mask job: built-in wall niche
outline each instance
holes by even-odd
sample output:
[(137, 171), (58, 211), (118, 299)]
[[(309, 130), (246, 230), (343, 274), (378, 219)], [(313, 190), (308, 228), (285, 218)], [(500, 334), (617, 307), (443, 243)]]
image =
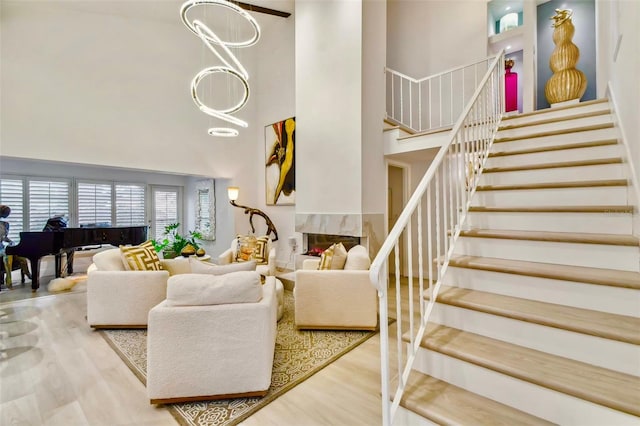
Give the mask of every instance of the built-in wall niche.
[(488, 3), (488, 25), (489, 29), (488, 34), (490, 36), (504, 33), (510, 31), (523, 25), (523, 0), (493, 0)]

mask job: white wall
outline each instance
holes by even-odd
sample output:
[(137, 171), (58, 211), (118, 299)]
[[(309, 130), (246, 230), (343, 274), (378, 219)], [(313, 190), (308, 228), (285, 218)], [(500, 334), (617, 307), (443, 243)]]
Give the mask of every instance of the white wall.
[(362, 87), (360, 83), (362, 76), (362, 1), (326, 1), (305, 1), (296, 3), (296, 96), (297, 123), (296, 142), (297, 150), (296, 161), (298, 165), (296, 183), (298, 189), (296, 213), (362, 213), (362, 179), (361, 150), (362, 130), (361, 113)]
[(388, 0), (387, 17), (387, 66), (415, 78), (420, 78), (452, 68), (482, 59), (487, 56), (487, 1), (471, 0), (457, 0), (453, 2), (449, 0)]
[[(258, 144), (254, 158), (258, 173), (254, 206), (264, 211), (274, 223), (280, 237), (276, 244), (278, 266), (293, 269), (293, 260), (287, 239), (292, 236), (297, 238), (299, 248), (301, 244), (301, 234), (295, 233), (295, 206), (266, 206), (265, 173), (266, 156), (265, 137), (265, 126), (296, 115), (295, 92), (295, 54), (294, 50), (295, 30), (295, 19), (293, 15), (286, 19), (260, 14), (261, 23), (265, 24), (258, 57), (258, 72), (254, 81), (258, 92), (256, 122), (258, 130)], [(246, 232), (248, 218), (237, 208), (236, 221), (238, 231)], [(255, 225), (266, 231), (262, 218), (256, 218)], [(281, 10), (280, 2), (274, 1), (266, 6)], [(300, 165), (300, 160), (296, 159), (296, 171), (303, 170), (304, 164)], [(296, 130), (296, 146), (298, 143), (298, 135)], [(238, 214), (244, 216), (238, 219)]]
[[(640, 108), (638, 100), (640, 96), (640, 82), (638, 78), (640, 74), (640, 30), (638, 26), (640, 19), (640, 2), (634, 1), (606, 1), (598, 0), (596, 4), (597, 44), (597, 55), (598, 97), (605, 97), (608, 83), (617, 108), (618, 127), (624, 135), (628, 150), (627, 160), (634, 170), (634, 191), (631, 195), (636, 207), (638, 204), (638, 175), (640, 171)], [(636, 211), (634, 215), (634, 234), (640, 235), (640, 214)], [(616, 56), (616, 48), (619, 40), (619, 48)]]

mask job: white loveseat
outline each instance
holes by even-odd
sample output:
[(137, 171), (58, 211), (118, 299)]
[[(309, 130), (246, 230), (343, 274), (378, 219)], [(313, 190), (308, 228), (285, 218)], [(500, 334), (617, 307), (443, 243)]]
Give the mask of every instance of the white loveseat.
[(147, 328), (149, 310), (166, 298), (167, 281), (170, 275), (193, 273), (222, 274), (242, 270), (255, 270), (255, 263), (236, 264), (222, 267), (200, 261), (196, 259), (180, 258), (160, 261), (163, 270), (157, 271), (134, 271), (126, 270), (121, 256), (120, 249), (116, 248), (95, 254), (93, 258), (93, 264), (88, 267), (87, 290), (87, 320), (89, 325), (94, 328)]
[(152, 404), (168, 403), (265, 395), (270, 385), (275, 347), (277, 306), (275, 280), (268, 280), (262, 286), (257, 272), (238, 272), (219, 276), (195, 275), (191, 277), (184, 275), (171, 276), (168, 283), (167, 299), (150, 310), (147, 345), (147, 386), (148, 396)]
[(295, 302), (295, 324), (298, 329), (357, 329), (374, 330), (377, 326), (377, 300), (376, 291), (369, 280), (369, 271), (370, 261), (366, 247), (358, 245), (350, 249), (343, 269), (329, 270), (317, 270), (321, 259), (311, 259), (303, 261), (303, 268), (296, 271), (294, 292)]

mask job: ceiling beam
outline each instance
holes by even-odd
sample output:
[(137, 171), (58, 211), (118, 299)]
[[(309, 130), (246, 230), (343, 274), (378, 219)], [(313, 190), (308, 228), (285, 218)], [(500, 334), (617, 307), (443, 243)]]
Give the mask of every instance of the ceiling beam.
[(263, 7), (250, 4), (238, 1), (228, 0), (231, 3), (233, 3), (246, 10), (249, 11), (267, 14), (281, 17), (288, 18), (291, 14), (291, 13)]

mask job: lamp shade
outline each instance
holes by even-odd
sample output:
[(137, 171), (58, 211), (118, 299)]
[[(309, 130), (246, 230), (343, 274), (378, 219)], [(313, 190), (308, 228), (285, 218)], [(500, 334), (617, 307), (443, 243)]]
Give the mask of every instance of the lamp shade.
[(234, 201), (238, 199), (239, 195), (239, 187), (228, 187), (228, 198), (232, 201)]

